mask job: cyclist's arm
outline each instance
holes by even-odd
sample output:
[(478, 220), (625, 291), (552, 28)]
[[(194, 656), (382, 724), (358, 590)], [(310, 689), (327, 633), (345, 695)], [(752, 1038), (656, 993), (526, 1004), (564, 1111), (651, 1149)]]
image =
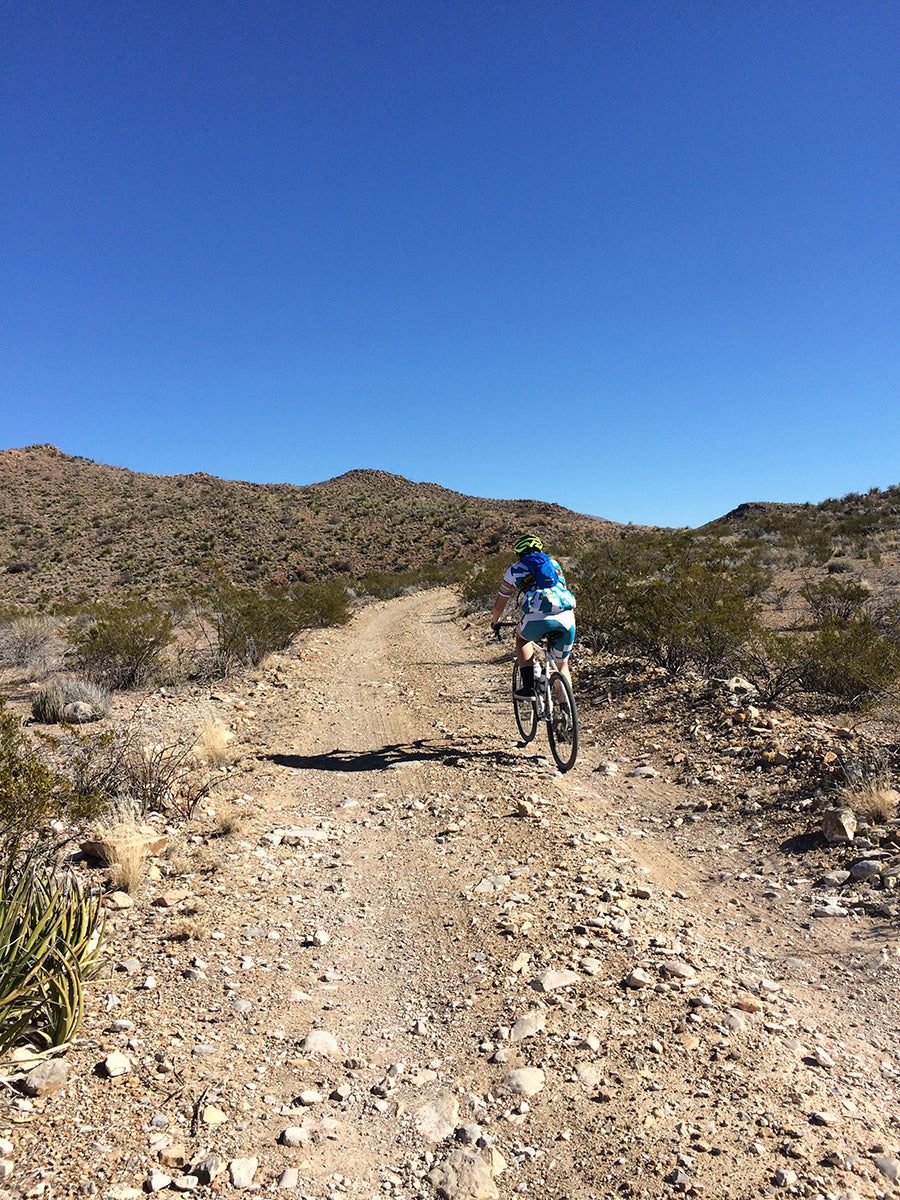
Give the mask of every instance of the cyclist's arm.
[(513, 575), (512, 568), (508, 569), (500, 586), (491, 613), (491, 621), (493, 625), (499, 622), (506, 607), (509, 598), (516, 593), (516, 583)]

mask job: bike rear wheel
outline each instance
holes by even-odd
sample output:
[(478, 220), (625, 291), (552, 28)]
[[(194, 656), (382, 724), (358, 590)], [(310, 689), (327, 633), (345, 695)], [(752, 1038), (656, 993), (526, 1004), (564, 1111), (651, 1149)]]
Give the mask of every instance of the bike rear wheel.
[(523, 739), (526, 743), (532, 740), (536, 734), (538, 721), (536, 706), (532, 701), (516, 699), (515, 693), (521, 685), (521, 673), (517, 663), (514, 668), (512, 683), (514, 713), (517, 727)]
[(577, 710), (571, 687), (567, 679), (557, 672), (553, 674), (550, 680), (550, 690), (552, 705), (552, 713), (547, 725), (548, 738), (552, 755), (560, 771), (565, 772), (573, 766), (577, 756), (579, 740), (579, 730)]

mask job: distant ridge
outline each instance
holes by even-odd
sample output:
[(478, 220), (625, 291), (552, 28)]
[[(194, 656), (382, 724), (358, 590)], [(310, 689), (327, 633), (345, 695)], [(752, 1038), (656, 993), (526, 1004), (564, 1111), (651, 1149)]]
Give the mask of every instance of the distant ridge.
[(534, 499), (502, 500), (471, 497), (428, 482), (417, 483), (386, 471), (362, 467), (312, 485), (264, 484), (219, 479), (202, 471), (172, 476), (145, 474), (67, 454), (50, 444), (0, 450), (0, 600), (27, 605), (93, 602), (101, 598), (182, 593), (217, 571), (241, 584), (317, 580), (332, 574), (364, 575), (462, 559), (474, 563), (509, 543), (522, 528), (535, 528), (550, 545), (561, 551), (610, 537), (621, 526)]

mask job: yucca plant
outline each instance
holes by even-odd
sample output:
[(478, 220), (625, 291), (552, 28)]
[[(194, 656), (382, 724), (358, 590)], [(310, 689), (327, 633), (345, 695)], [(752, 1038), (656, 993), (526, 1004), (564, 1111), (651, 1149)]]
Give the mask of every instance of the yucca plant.
[(93, 895), (70, 873), (57, 870), (59, 846), (29, 845), (14, 837), (6, 839), (0, 855), (0, 1056), (24, 1038), (41, 1049), (64, 1046), (72, 1039), (83, 1014), (83, 983), (96, 963), (103, 937), (102, 897)]

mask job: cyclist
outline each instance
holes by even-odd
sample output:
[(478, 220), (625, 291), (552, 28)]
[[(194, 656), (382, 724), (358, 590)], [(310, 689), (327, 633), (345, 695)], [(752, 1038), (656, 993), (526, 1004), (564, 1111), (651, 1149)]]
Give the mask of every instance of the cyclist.
[(518, 699), (534, 698), (534, 643), (548, 635), (549, 653), (557, 669), (571, 683), (568, 661), (575, 638), (575, 598), (567, 588), (560, 564), (543, 552), (543, 544), (539, 538), (528, 533), (516, 538), (513, 549), (518, 558), (506, 571), (491, 612), (491, 626), (496, 631), (508, 600), (518, 589), (521, 593), (522, 615), (516, 634), (516, 654), (521, 680), (520, 688), (515, 694)]

